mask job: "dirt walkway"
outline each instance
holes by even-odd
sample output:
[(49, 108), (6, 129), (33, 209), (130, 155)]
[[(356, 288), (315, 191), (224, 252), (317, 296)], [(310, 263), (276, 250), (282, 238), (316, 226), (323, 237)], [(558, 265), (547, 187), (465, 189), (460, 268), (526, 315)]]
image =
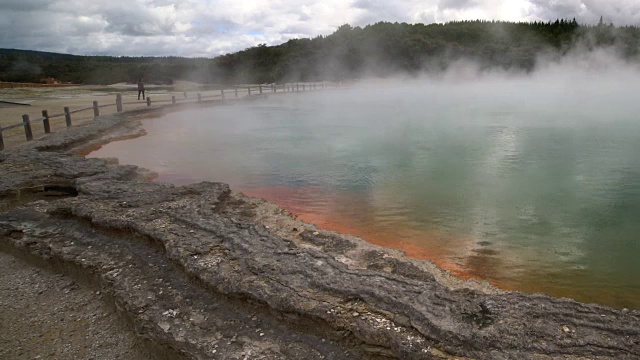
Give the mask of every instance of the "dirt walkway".
[(136, 343), (131, 331), (117, 315), (102, 299), (102, 294), (77, 283), (65, 276), (55, 274), (42, 270), (4, 253), (0, 252), (0, 358), (5, 359), (150, 359)]

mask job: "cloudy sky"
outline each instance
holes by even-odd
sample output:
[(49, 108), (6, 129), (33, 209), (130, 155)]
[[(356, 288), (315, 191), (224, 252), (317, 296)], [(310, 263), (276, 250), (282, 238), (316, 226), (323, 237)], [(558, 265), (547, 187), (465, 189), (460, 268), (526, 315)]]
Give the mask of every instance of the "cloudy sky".
[(346, 23), (357, 26), (383, 21), (417, 23), (428, 23), (467, 19), (526, 20), (554, 20), (558, 18), (575, 18), (581, 23), (596, 23), (601, 15), (609, 22), (619, 25), (640, 25), (640, 0), (321, 0), (99, 0), (0, 0), (0, 48), (14, 48), (88, 55), (147, 55), (151, 56), (168, 55), (195, 57), (211, 57), (240, 50), (262, 43), (274, 45), (296, 38), (330, 34), (339, 26)]

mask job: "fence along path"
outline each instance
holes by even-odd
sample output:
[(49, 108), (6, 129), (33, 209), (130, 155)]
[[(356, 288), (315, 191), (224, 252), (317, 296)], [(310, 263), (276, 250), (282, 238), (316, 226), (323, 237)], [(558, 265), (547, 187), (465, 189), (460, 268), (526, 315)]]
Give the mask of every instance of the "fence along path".
[[(144, 101), (126, 99), (120, 94), (116, 94), (114, 103), (101, 104), (95, 99), (90, 106), (83, 107), (72, 110), (70, 106), (64, 106), (61, 113), (51, 113), (47, 110), (42, 110), (40, 117), (33, 117), (28, 114), (23, 114), (20, 122), (2, 127), (0, 122), (0, 150), (5, 150), (5, 138), (18, 136), (22, 131), (27, 142), (34, 139), (34, 134), (39, 135), (50, 133), (55, 130), (73, 126), (78, 117), (80, 123), (97, 118), (105, 108), (110, 109), (109, 113), (124, 111), (128, 108), (150, 107), (155, 104), (174, 104), (190, 102), (194, 103), (235, 99), (246, 96), (257, 96), (272, 93), (312, 91), (338, 87), (337, 83), (322, 82), (318, 83), (306, 83), (266, 84), (243, 86), (236, 86), (232, 88), (216, 90), (212, 92), (202, 93), (187, 92), (166, 94), (149, 94)], [(83, 113), (81, 116), (75, 115)]]

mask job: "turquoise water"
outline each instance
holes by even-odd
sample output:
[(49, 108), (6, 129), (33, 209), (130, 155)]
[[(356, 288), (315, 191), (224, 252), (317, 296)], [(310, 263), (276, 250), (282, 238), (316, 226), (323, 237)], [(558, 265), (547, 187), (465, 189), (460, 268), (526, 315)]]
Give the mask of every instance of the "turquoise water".
[(640, 308), (640, 139), (639, 102), (626, 90), (610, 85), (548, 88), (544, 83), (514, 80), (419, 86), (371, 86), (365, 89), (274, 96), (249, 103), (186, 111), (143, 122), (148, 135), (137, 139), (112, 143), (90, 155), (118, 157), (122, 162), (140, 165), (160, 173), (159, 180), (181, 184), (205, 180), (228, 182), (233, 188), (278, 202), (306, 220), (340, 231), (351, 232), (377, 244), (405, 249), (409, 255), (430, 259), (460, 276), (482, 278), (506, 288), (531, 292), (537, 291), (620, 307)]

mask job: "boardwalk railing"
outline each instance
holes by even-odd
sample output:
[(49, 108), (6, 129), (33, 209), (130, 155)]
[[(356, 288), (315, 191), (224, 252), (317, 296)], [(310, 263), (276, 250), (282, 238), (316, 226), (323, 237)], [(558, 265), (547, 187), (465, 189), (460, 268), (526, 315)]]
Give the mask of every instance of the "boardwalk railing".
[[(166, 100), (152, 101), (151, 97), (146, 97), (146, 103), (149, 108), (153, 104), (171, 103), (173, 106), (179, 102), (194, 102), (199, 103), (209, 101), (216, 101), (237, 98), (241, 96), (251, 96), (271, 93), (296, 92), (319, 90), (338, 87), (337, 83), (320, 82), (322, 83), (306, 83), (264, 84), (245, 86), (236, 86), (230, 89), (220, 89), (219, 94), (205, 95), (197, 93), (195, 98), (189, 96), (187, 92), (182, 92), (182, 98), (179, 99), (176, 95), (172, 95), (170, 100)], [(100, 109), (107, 107), (116, 107), (116, 112), (123, 112), (125, 105), (139, 105), (140, 101), (132, 102), (123, 102), (122, 95), (117, 93), (115, 103), (99, 105), (98, 101), (93, 101), (92, 106), (71, 111), (68, 106), (64, 106), (64, 112), (58, 114), (50, 115), (47, 110), (42, 110), (42, 117), (32, 119), (26, 114), (22, 116), (22, 122), (4, 127), (0, 127), (0, 150), (4, 150), (4, 145), (3, 132), (9, 130), (22, 127), (27, 141), (33, 140), (33, 135), (32, 126), (42, 121), (45, 135), (51, 133), (51, 127), (50, 123), (51, 119), (61, 117), (65, 118), (66, 127), (72, 127), (72, 115), (81, 112), (89, 111), (93, 110), (94, 119), (100, 115)]]

